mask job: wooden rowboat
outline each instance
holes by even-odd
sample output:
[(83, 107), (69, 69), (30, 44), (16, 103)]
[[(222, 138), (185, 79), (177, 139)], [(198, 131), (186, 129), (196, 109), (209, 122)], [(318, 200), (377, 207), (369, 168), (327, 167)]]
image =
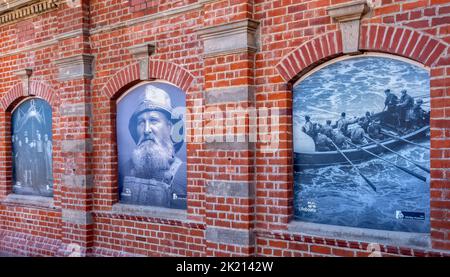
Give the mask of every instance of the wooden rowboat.
[[(294, 152), (294, 171), (297, 172), (301, 171), (302, 169), (323, 167), (337, 165), (348, 165), (348, 161), (337, 151), (326, 151), (324, 152), (308, 152), (300, 153)], [(371, 155), (365, 151), (355, 148), (341, 150), (353, 163), (358, 163), (372, 159), (374, 155)], [(400, 137), (409, 141), (414, 140), (422, 139), (426, 138), (430, 127), (428, 125), (419, 129), (413, 130), (411, 132), (401, 135)], [(388, 138), (379, 142), (379, 143), (390, 149), (397, 149), (407, 144), (407, 142), (392, 138)], [(360, 147), (373, 153), (378, 154), (389, 152), (386, 149), (374, 143), (369, 143), (361, 146)]]

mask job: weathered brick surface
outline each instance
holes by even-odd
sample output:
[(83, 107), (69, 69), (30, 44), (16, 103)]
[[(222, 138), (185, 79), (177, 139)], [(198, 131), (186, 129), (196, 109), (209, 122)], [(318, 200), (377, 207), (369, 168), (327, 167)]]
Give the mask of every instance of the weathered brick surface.
[[(174, 255), (203, 256), (207, 255), (330, 256), (368, 256), (367, 243), (334, 238), (311, 237), (287, 231), (293, 214), (292, 127), (292, 83), (316, 66), (343, 54), (342, 35), (337, 23), (327, 15), (327, 7), (351, 0), (260, 0), (182, 0), (148, 1), (82, 0), (81, 5), (63, 4), (55, 10), (0, 26), (0, 252), (9, 252), (18, 255), (68, 255), (74, 252), (70, 243), (82, 245), (84, 254), (97, 256)], [(128, 51), (129, 47), (145, 43), (155, 44), (156, 50), (149, 60), (149, 78), (170, 82), (185, 91), (188, 110), (187, 133), (188, 207), (185, 219), (169, 219), (112, 212), (113, 205), (117, 203), (117, 150), (115, 138), (115, 101), (130, 88), (140, 82), (139, 61)], [(411, 59), (431, 69), (431, 234), (432, 248), (420, 249), (381, 245), (380, 252), (384, 255), (417, 256), (437, 256), (448, 255), (450, 248), (449, 210), (450, 206), (450, 155), (449, 32), (450, 4), (444, 0), (419, 0), (409, 1), (384, 0), (371, 2), (376, 6), (361, 20), (360, 50), (386, 53)], [(55, 209), (6, 203), (5, 199), (12, 191), (10, 121), (12, 109), (24, 98), (22, 84), (13, 72), (33, 68), (30, 86), (32, 93), (51, 103), (53, 115), (54, 203)], [(213, 124), (226, 122), (216, 114), (218, 110), (238, 111), (241, 107), (279, 108), (279, 123), (275, 126), (279, 139), (276, 152), (264, 151), (270, 143), (261, 142), (236, 145), (203, 142), (200, 130), (219, 137), (227, 132), (226, 128), (212, 128)], [(205, 57), (198, 29), (254, 19), (258, 22), (256, 52), (248, 50)], [(57, 60), (82, 55), (93, 55), (93, 78), (85, 76), (72, 80), (59, 80)], [(247, 139), (253, 123), (244, 112), (226, 125)], [(254, 239), (250, 244), (227, 243), (214, 237), (222, 229), (224, 235), (238, 230), (244, 239)], [(206, 94), (223, 90), (227, 92), (240, 91), (251, 92), (251, 97), (239, 97), (237, 104), (231, 97), (221, 96), (213, 99)], [(92, 180), (92, 186), (81, 188), (68, 181), (69, 174), (76, 174), (80, 179)], [(239, 193), (223, 194), (221, 188), (211, 189), (211, 181), (228, 187), (236, 183)], [(87, 221), (80, 225), (64, 218), (68, 214), (85, 215)], [(92, 146), (74, 152), (69, 146), (79, 140)]]

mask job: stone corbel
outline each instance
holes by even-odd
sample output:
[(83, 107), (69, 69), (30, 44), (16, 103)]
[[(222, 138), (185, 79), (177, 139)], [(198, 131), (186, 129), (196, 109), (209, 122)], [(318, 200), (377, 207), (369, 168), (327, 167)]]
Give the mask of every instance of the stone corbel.
[(66, 58), (59, 59), (54, 62), (58, 68), (58, 80), (63, 81), (72, 80), (82, 78), (93, 78), (93, 72), (92, 65), (94, 57), (91, 55), (86, 54), (82, 54)]
[(342, 32), (343, 50), (344, 54), (349, 54), (358, 52), (359, 48), (360, 21), (363, 15), (369, 11), (369, 7), (367, 4), (367, 0), (359, 0), (330, 7), (327, 10), (329, 15), (333, 18), (338, 21)]
[(15, 75), (21, 80), (23, 88), (23, 96), (28, 96), (32, 95), (32, 92), (30, 90), (30, 80), (33, 70), (29, 68), (27, 68), (15, 72)]
[(221, 25), (203, 28), (197, 31), (200, 38), (204, 43), (204, 55), (207, 56), (222, 55), (245, 51), (253, 52), (257, 51), (257, 29), (260, 22), (249, 19), (239, 21)]
[(128, 48), (128, 49), (135, 59), (139, 61), (140, 71), (140, 79), (143, 80), (147, 80), (150, 78), (149, 73), (148, 66), (149, 68), (149, 59), (151, 55), (155, 52), (155, 45), (151, 44), (139, 44), (141, 45), (136, 45)]

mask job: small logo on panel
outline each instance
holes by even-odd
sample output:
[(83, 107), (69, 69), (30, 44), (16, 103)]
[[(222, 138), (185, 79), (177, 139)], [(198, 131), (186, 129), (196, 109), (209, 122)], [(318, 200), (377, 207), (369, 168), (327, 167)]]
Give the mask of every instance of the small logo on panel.
[(396, 210), (396, 219), (400, 219), (415, 220), (425, 220), (425, 213), (421, 212), (408, 212)]

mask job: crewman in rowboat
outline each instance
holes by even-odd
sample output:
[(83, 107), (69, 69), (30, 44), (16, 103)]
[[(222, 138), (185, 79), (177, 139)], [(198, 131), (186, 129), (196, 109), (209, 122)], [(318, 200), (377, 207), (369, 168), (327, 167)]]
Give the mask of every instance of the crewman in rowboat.
[(316, 150), (319, 151), (330, 151), (332, 148), (333, 150), (333, 144), (331, 139), (321, 132), (323, 132), (323, 129), (319, 129), (317, 133), (317, 135), (315, 139), (316, 146)]
[(332, 121), (330, 120), (326, 120), (326, 125), (322, 127), (322, 133), (328, 137), (328, 138), (332, 138), (333, 136), (333, 127), (331, 125)]
[(395, 112), (396, 110), (396, 106), (398, 102), (398, 98), (395, 94), (391, 93), (391, 91), (390, 89), (386, 89), (384, 92), (386, 96), (385, 101), (385, 106), (383, 110), (384, 112), (387, 108), (388, 111)]
[(384, 115), (384, 121), (385, 123), (396, 124), (397, 122), (396, 118), (397, 114), (397, 108), (398, 98), (395, 94), (391, 93), (391, 89), (387, 89), (384, 91), (386, 96), (385, 101), (385, 105), (383, 111), (384, 112), (387, 108), (387, 112)]
[(408, 115), (408, 111), (414, 106), (414, 100), (409, 94), (408, 96), (407, 90), (402, 90), (401, 93), (400, 103), (397, 105), (398, 109), (399, 117), (399, 127), (402, 128), (407, 129), (411, 127), (410, 120), (410, 118), (406, 115)]
[(356, 144), (366, 144), (367, 142), (367, 141), (364, 136), (365, 136), (365, 132), (363, 128), (363, 121), (359, 121), (358, 124), (358, 126), (352, 129), (351, 132), (351, 141)]
[(302, 126), (301, 130), (312, 138), (316, 137), (315, 136), (314, 131), (314, 126), (312, 122), (310, 120), (310, 116), (308, 115), (306, 115), (305, 118), (306, 123)]
[(340, 131), (334, 130), (333, 133), (333, 139), (332, 137), (333, 142), (337, 145), (338, 148), (342, 150), (342, 149), (346, 149), (348, 148), (348, 144), (347, 143), (346, 138)]
[(367, 131), (368, 126), (369, 126), (372, 121), (372, 119), (371, 115), (369, 111), (367, 111), (364, 117), (360, 118), (360, 120), (358, 121), (360, 121), (362, 125), (361, 125), (364, 130)]
[(337, 122), (337, 127), (340, 132), (345, 136), (350, 136), (350, 134), (348, 131), (348, 127), (349, 125), (357, 122), (358, 120), (357, 116), (350, 120), (346, 118), (346, 113), (344, 112), (341, 113), (341, 117)]
[(422, 127), (427, 124), (428, 119), (429, 115), (422, 109), (421, 105), (423, 104), (423, 100), (421, 99), (417, 99), (416, 102), (410, 111), (409, 110), (408, 116), (410, 120), (409, 122), (414, 125), (418, 127)]
[(367, 131), (368, 135), (373, 139), (380, 140), (384, 138), (384, 135), (381, 133), (382, 129), (379, 121), (374, 121), (368, 126)]

